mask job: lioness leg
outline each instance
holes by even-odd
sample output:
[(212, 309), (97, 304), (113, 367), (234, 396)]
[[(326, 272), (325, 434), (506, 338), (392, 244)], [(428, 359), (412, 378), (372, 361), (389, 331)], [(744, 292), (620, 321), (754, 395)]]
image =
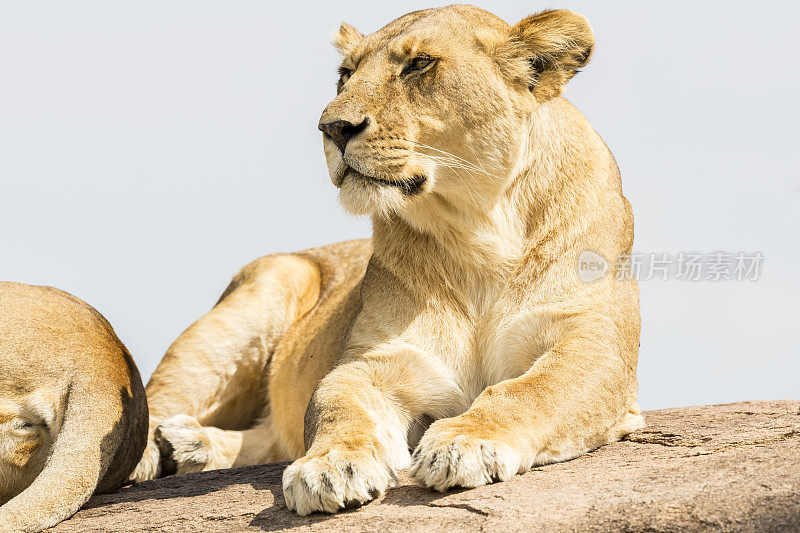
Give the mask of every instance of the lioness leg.
[(451, 487), (473, 487), (509, 478), (515, 474), (525, 472), (533, 466), (570, 459), (612, 441), (643, 426), (643, 418), (635, 402), (636, 391), (629, 388), (636, 381), (628, 374), (636, 371), (622, 353), (614, 353), (595, 336), (572, 337), (539, 358), (525, 374), (487, 388), (475, 400), (469, 410), (458, 416), (436, 421), (426, 431), (414, 453), (411, 473), (419, 483), (443, 491)]
[(320, 277), (317, 267), (309, 260), (292, 254), (263, 257), (246, 266), (234, 278), (214, 308), (192, 325), (172, 344), (151, 378), (146, 388), (150, 410), (150, 421), (148, 447), (131, 479), (139, 481), (160, 476), (160, 451), (154, 440), (156, 429), (161, 422), (176, 415), (188, 415), (204, 426), (215, 426), (222, 429), (247, 429), (266, 409), (266, 380), (267, 368), (272, 351), (290, 325), (314, 306), (319, 295)]
[(321, 381), (308, 407), (305, 420), (306, 455), (297, 460), (283, 472), (283, 489), (287, 506), (302, 516), (317, 511), (333, 512), (353, 504), (365, 503), (381, 494), (397, 480), (396, 472), (408, 466), (410, 458), (406, 437), (413, 421), (425, 414), (435, 417), (452, 415), (453, 411), (460, 412), (465, 402), (461, 391), (429, 357), (414, 348), (404, 352), (388, 354), (370, 354), (337, 367)]

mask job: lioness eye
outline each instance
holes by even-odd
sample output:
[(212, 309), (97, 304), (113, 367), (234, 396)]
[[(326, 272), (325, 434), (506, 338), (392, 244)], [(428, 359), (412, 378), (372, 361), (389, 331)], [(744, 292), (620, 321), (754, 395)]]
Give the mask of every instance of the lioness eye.
[(421, 55), (413, 58), (404, 71), (405, 73), (414, 72), (418, 72), (424, 70), (433, 64), (435, 60), (431, 57), (426, 55)]
[(353, 71), (345, 67), (339, 67), (339, 79), (337, 85), (339, 89), (347, 82)]
[(34, 429), (37, 425), (34, 423), (28, 420), (18, 420), (16, 424), (16, 428), (20, 430), (29, 431)]

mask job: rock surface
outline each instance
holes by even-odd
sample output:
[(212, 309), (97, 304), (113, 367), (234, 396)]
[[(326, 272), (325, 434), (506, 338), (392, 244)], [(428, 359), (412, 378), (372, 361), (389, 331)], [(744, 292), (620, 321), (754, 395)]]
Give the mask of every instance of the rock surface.
[(358, 509), (337, 514), (299, 517), (285, 509), (280, 480), (285, 463), (170, 477), (123, 489), (116, 493), (94, 497), (76, 516), (54, 528), (59, 532), (288, 530), (394, 531), (690, 531), (714, 529), (732, 531), (800, 531), (800, 401), (772, 401), (660, 410), (646, 413), (648, 426), (621, 442), (609, 445), (569, 462), (536, 468), (507, 482), (444, 494), (431, 492), (413, 484), (407, 477), (378, 501)]

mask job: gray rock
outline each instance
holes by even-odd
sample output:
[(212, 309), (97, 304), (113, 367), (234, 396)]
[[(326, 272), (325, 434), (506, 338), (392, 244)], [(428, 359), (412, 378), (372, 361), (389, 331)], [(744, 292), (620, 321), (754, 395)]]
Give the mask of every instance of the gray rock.
[(282, 496), (281, 476), (285, 463), (170, 477), (129, 487), (112, 494), (95, 496), (76, 516), (53, 529), (66, 532), (146, 531), (317, 530), (356, 531), (672, 531), (800, 531), (800, 401), (788, 400), (660, 410), (646, 413), (648, 427), (620, 441), (568, 462), (540, 467), (506, 482), (442, 495), (416, 486), (406, 476), (380, 500), (358, 509), (334, 515), (297, 516), (286, 509)]

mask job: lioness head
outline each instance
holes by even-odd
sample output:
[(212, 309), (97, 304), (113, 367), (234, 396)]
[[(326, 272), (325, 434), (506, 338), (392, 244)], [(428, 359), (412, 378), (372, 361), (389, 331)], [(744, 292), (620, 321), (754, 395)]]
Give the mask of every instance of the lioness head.
[(476, 7), (458, 5), (409, 13), (367, 37), (345, 23), (333, 40), (342, 55), (336, 98), (324, 109), (318, 128), (323, 131), (325, 155), (333, 183), (339, 188), (342, 205), (352, 213), (383, 215), (395, 212), (414, 221), (434, 207), (452, 211), (489, 208), (517, 173), (529, 139), (535, 109), (560, 94), (565, 84), (588, 60), (594, 43), (591, 27), (583, 17), (570, 11), (548, 11), (527, 17), (512, 27), (497, 17)]

